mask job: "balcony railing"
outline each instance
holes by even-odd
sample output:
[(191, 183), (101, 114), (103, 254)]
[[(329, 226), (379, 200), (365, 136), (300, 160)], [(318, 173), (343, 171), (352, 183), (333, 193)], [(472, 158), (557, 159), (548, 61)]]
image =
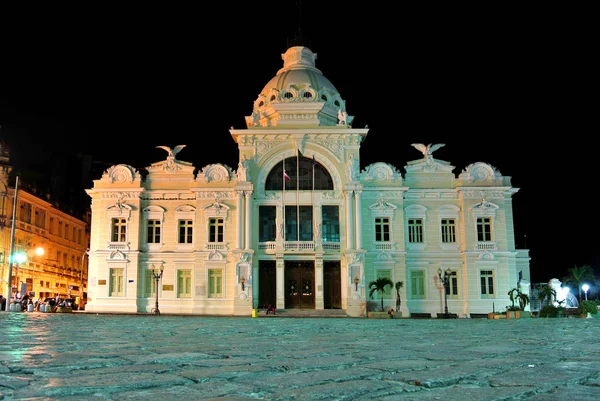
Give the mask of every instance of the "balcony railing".
[(498, 250), (497, 243), (495, 242), (477, 242), (475, 248), (477, 250)]

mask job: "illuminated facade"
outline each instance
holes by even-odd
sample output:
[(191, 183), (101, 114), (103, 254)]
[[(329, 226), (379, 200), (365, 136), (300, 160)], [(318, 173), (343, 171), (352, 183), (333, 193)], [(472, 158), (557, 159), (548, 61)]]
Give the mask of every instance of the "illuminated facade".
[[(34, 299), (59, 296), (64, 297), (78, 297), (84, 302), (87, 280), (87, 258), (86, 251), (89, 241), (89, 224), (85, 221), (61, 210), (51, 203), (30, 192), (11, 175), (10, 154), (6, 144), (1, 143), (0, 148), (0, 262), (2, 282), (0, 293), (7, 297), (9, 269), (12, 274), (12, 295), (23, 290), (34, 293)], [(13, 236), (13, 211), (15, 204), (15, 192), (17, 196), (17, 203)], [(14, 263), (10, 269), (11, 241)]]
[[(404, 175), (394, 166), (380, 161), (359, 169), (361, 143), (367, 135), (368, 128), (354, 128), (341, 95), (315, 65), (316, 55), (307, 47), (295, 46), (282, 55), (284, 66), (259, 94), (245, 128), (229, 130), (238, 147), (240, 162), (236, 169), (218, 163), (199, 168), (178, 159), (178, 153), (195, 151), (181, 145), (167, 150), (166, 159), (152, 164), (143, 173), (126, 164), (111, 166), (87, 191), (92, 200), (90, 267), (88, 311), (151, 313), (157, 290), (162, 313), (251, 316), (252, 309), (274, 304), (279, 309), (341, 309), (349, 316), (360, 317), (381, 307), (377, 293), (371, 300), (369, 284), (380, 277), (403, 283), (400, 293), (402, 316), (443, 313), (445, 300), (451, 313), (467, 317), (510, 305), (507, 292), (518, 283), (525, 288), (529, 278), (529, 251), (515, 249), (512, 197), (519, 189), (511, 187), (510, 179), (488, 164), (479, 162), (469, 165), (456, 177), (450, 163), (433, 158), (433, 152), (442, 145), (413, 144), (421, 157), (404, 165)], [(396, 306), (396, 290), (388, 287), (384, 299), (385, 308)], [(152, 276), (152, 269), (165, 268), (157, 289)], [(450, 276), (446, 290), (438, 273), (445, 272)]]

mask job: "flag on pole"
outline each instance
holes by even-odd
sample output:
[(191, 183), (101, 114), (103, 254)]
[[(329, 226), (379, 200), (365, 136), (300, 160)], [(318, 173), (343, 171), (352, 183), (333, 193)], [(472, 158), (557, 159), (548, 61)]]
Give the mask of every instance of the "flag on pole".
[(291, 181), (291, 179), (285, 170), (283, 171), (284, 177), (285, 179), (289, 181)]

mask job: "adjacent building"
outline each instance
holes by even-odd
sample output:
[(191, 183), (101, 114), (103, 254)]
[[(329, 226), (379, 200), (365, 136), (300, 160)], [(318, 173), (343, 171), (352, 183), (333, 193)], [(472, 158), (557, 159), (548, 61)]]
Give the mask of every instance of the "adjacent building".
[[(529, 251), (515, 248), (512, 196), (519, 190), (494, 167), (481, 161), (469, 165), (456, 176), (451, 163), (434, 158), (434, 152), (444, 144), (405, 144), (414, 147), (416, 160), (408, 161), (402, 170), (384, 161), (360, 168), (361, 145), (368, 133), (368, 128), (354, 128), (342, 96), (316, 66), (316, 54), (304, 46), (292, 46), (282, 55), (283, 66), (261, 91), (243, 128), (229, 130), (239, 149), (239, 165), (235, 169), (223, 164), (212, 164), (199, 168), (181, 159), (179, 154), (193, 152), (194, 148), (158, 146), (166, 150), (165, 158), (139, 171), (127, 164), (112, 165), (87, 191), (92, 201), (88, 311), (107, 312), (151, 313), (158, 298), (161, 313), (250, 316), (253, 309), (274, 305), (277, 309), (342, 309), (348, 316), (361, 317), (382, 307), (378, 291), (371, 296), (371, 283), (382, 277), (399, 285), (401, 316), (424, 314), (435, 317), (447, 310), (462, 317), (473, 317), (509, 306), (508, 291), (518, 285), (527, 293), (529, 278)], [(384, 295), (384, 308), (396, 307), (396, 289), (388, 286)]]
[(78, 298), (82, 308), (85, 304), (87, 281), (87, 249), (89, 242), (89, 224), (85, 216), (75, 216), (51, 201), (50, 197), (38, 193), (33, 189), (29, 188), (26, 181), (19, 181), (10, 162), (10, 151), (6, 143), (0, 141), (0, 264), (2, 281), (0, 293), (7, 298), (14, 298), (16, 294), (30, 294), (33, 299), (43, 299), (47, 297)]

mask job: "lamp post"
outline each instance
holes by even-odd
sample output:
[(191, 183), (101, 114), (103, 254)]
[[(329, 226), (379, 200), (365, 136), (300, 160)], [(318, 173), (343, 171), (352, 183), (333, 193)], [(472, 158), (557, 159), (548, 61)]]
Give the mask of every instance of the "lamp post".
[(153, 269), (151, 270), (153, 277), (155, 281), (155, 291), (156, 293), (155, 308), (152, 309), (152, 313), (156, 315), (160, 315), (158, 296), (159, 296), (159, 281), (162, 277), (164, 269), (164, 266), (161, 262), (160, 268), (156, 268), (153, 264)]
[(449, 281), (452, 272), (449, 267), (446, 271), (443, 272), (441, 268), (438, 268), (438, 276), (440, 280), (443, 284), (444, 292), (444, 318), (449, 318), (449, 313), (447, 303), (447, 297)]
[(583, 283), (582, 288), (585, 294), (585, 300), (587, 301), (588, 299), (587, 294), (589, 290), (590, 286), (588, 284), (584, 284)]
[(355, 291), (358, 291), (358, 285), (360, 281), (361, 280), (357, 277), (355, 277), (354, 280), (355, 287)]
[(245, 285), (246, 279), (243, 277), (240, 278), (241, 287), (242, 291), (245, 291)]

